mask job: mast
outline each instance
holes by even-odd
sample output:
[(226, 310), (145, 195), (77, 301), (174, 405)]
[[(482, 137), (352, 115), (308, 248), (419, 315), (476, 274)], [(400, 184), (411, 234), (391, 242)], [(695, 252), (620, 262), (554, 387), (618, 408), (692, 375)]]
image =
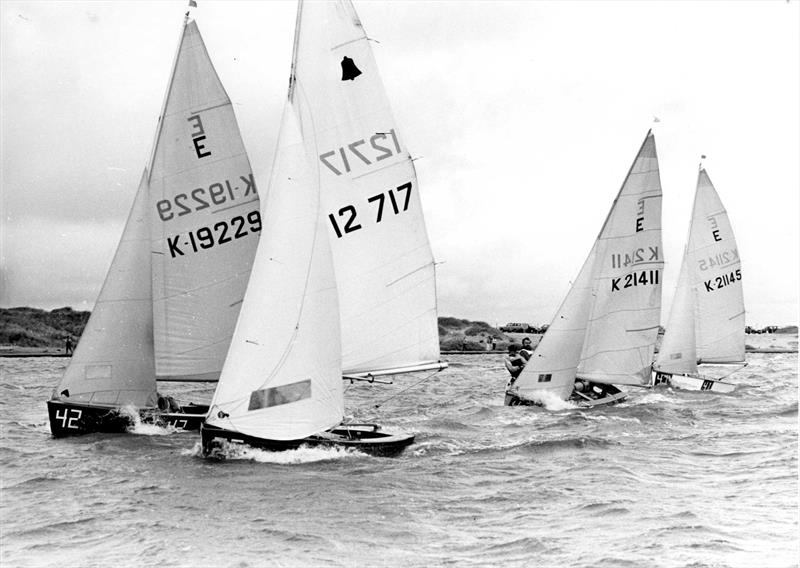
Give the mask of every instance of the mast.
[(300, 37), (300, 30), (302, 18), (302, 12), (304, 0), (298, 0), (295, 29), (294, 33), (292, 57), (290, 69), (290, 75), (288, 93), (288, 100), (292, 102), (296, 83), (296, 70), (297, 64), (298, 48)]
[(161, 134), (163, 126), (164, 113), (167, 107), (169, 95), (172, 89), (175, 73), (184, 39), (186, 29), (189, 19), (189, 12), (187, 11), (184, 17), (179, 40), (174, 56), (169, 79), (162, 103), (161, 110), (158, 117), (157, 126), (146, 169), (148, 173), (147, 182), (149, 183), (156, 151)]

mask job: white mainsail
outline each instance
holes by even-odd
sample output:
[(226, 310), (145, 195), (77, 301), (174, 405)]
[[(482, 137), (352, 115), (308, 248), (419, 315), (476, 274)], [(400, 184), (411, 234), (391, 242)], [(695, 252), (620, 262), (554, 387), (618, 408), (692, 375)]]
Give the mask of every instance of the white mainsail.
[(648, 385), (660, 319), (663, 272), (663, 256), (661, 222), (662, 191), (654, 136), (649, 132), (625, 180), (598, 238), (593, 276), (594, 298), (577, 376), (598, 383), (613, 384)]
[(265, 205), (265, 226), (230, 349), (206, 419), (207, 424), (265, 439), (280, 440), (300, 439), (336, 426), (343, 418), (344, 406), (341, 372), (341, 350), (337, 292), (327, 231), (321, 216), (319, 189), (316, 176), (310, 167), (291, 100), (285, 108), (277, 152)]
[(151, 217), (152, 284), (156, 374), (159, 380), (190, 381), (215, 381), (219, 377), (240, 308), (262, 224), (254, 179), (230, 100), (212, 64), (196, 24), (193, 20), (185, 25), (165, 99), (152, 157), (148, 211)]
[(393, 372), (438, 367), (439, 348), (434, 261), (425, 226), (415, 169), (393, 118), (367, 36), (349, 0), (299, 3), (295, 44), (292, 99), (297, 109), (303, 138), (320, 187), (324, 219), (330, 236), (340, 302), (344, 373)]
[(676, 294), (661, 347), (654, 366), (659, 371), (680, 374), (697, 374), (697, 363), (742, 363), (745, 358), (745, 318), (740, 257), (728, 215), (705, 170), (700, 167), (689, 233)]
[(514, 394), (535, 401), (543, 401), (550, 393), (562, 399), (569, 398), (576, 377), (607, 384), (647, 384), (658, 329), (663, 261), (661, 245), (661, 189), (654, 137), (649, 131), (644, 141), (586, 261), (536, 350), (514, 385)]
[(149, 216), (147, 194), (147, 172), (145, 169), (119, 244), (94, 307), (65, 373), (53, 395), (66, 394), (69, 400), (77, 402), (123, 406), (152, 407), (156, 405), (156, 385), (153, 352), (152, 332), (151, 289), (149, 263)]

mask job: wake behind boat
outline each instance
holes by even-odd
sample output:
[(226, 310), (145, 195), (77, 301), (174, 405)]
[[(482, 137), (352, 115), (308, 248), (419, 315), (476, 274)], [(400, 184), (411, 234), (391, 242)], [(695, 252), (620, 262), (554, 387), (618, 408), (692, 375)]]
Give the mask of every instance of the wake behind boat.
[(715, 377), (699, 375), (699, 365), (735, 365), (737, 370), (745, 366), (745, 314), (742, 285), (741, 264), (738, 249), (728, 215), (706, 171), (701, 165), (699, 169), (691, 222), (675, 295), (661, 348), (653, 365), (653, 386), (666, 385), (689, 390), (710, 390), (723, 393), (732, 393), (736, 386)]
[(207, 406), (178, 404), (157, 393), (157, 381), (213, 381), (218, 378), (233, 331), (261, 229), (259, 202), (254, 180), (230, 101), (215, 71), (195, 22), (186, 15), (150, 158), (139, 185), (122, 237), (94, 308), (64, 376), (47, 403), (51, 430), (56, 437), (96, 432), (123, 432), (136, 421), (131, 412), (140, 414), (143, 421), (186, 429), (198, 429), (207, 411)]
[(615, 385), (648, 385), (660, 315), (663, 260), (661, 242), (661, 186), (654, 136), (648, 132), (586, 261), (540, 342), (517, 379), (511, 379), (506, 386), (505, 405), (544, 405), (550, 400), (569, 400), (584, 408), (620, 402), (627, 395)]
[(219, 442), (232, 441), (272, 450), (290, 449), (304, 445), (337, 445), (379, 455), (395, 455), (414, 440), (413, 434), (387, 432), (379, 427), (341, 424), (344, 414), (343, 380), (445, 368), (440, 362), (434, 264), (425, 227), (414, 166), (395, 124), (367, 36), (349, 0), (335, 2), (299, 2), (289, 91), (265, 207), (265, 232), (258, 249), (236, 331), (201, 435), (204, 454), (212, 455)]

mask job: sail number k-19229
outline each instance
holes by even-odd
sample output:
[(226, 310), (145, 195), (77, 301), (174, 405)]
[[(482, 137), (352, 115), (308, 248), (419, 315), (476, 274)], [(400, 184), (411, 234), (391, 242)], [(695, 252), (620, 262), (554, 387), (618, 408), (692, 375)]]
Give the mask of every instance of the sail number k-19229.
[(184, 251), (194, 253), (244, 237), (251, 233), (259, 232), (262, 227), (260, 214), (258, 210), (252, 210), (244, 216), (238, 215), (233, 217), (229, 220), (224, 220), (216, 223), (211, 227), (202, 227), (186, 233), (186, 235), (180, 234), (167, 238), (168, 249), (171, 257), (184, 256)]
[[(408, 182), (393, 189), (367, 198), (367, 203), (372, 205), (376, 215), (374, 223), (379, 223), (389, 214), (397, 215), (404, 211), (408, 210), (412, 188), (412, 182)], [(347, 205), (339, 209), (337, 213), (330, 213), (328, 217), (335, 233), (338, 238), (342, 238), (345, 234), (355, 232), (363, 227), (357, 220), (358, 213), (355, 205)]]
[(660, 282), (659, 270), (655, 269), (653, 270), (645, 270), (638, 272), (633, 272), (621, 277), (611, 279), (611, 288), (612, 292), (633, 287), (652, 285), (658, 285)]
[(161, 220), (166, 222), (174, 218), (179, 217), (217, 205), (221, 205), (227, 202), (251, 196), (255, 198), (257, 194), (255, 182), (252, 172), (247, 174), (239, 176), (239, 180), (225, 180), (221, 183), (213, 183), (207, 187), (199, 187), (188, 192), (175, 195), (173, 199), (164, 199), (157, 202), (156, 207)]

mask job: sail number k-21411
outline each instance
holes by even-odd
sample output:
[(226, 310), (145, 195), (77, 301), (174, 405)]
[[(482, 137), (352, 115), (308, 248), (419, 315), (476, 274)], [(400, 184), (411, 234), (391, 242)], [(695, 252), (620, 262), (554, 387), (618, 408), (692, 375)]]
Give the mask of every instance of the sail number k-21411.
[(648, 246), (647, 249), (642, 248), (638, 248), (628, 253), (614, 253), (610, 255), (611, 263), (611, 268), (620, 268), (643, 263), (654, 263), (660, 261), (659, 246)]
[[(408, 210), (412, 188), (412, 182), (408, 182), (395, 188), (368, 198), (367, 202), (373, 205), (376, 214), (375, 223), (379, 223), (390, 213), (397, 215), (402, 212)], [(356, 219), (358, 214), (355, 205), (346, 205), (338, 210), (337, 214), (331, 213), (328, 216), (337, 238), (342, 238), (345, 234), (355, 232), (363, 227)]]
[(655, 269), (653, 270), (645, 270), (638, 272), (634, 272), (621, 277), (611, 279), (611, 288), (612, 292), (633, 287), (652, 285), (658, 285), (660, 281), (659, 270)]

